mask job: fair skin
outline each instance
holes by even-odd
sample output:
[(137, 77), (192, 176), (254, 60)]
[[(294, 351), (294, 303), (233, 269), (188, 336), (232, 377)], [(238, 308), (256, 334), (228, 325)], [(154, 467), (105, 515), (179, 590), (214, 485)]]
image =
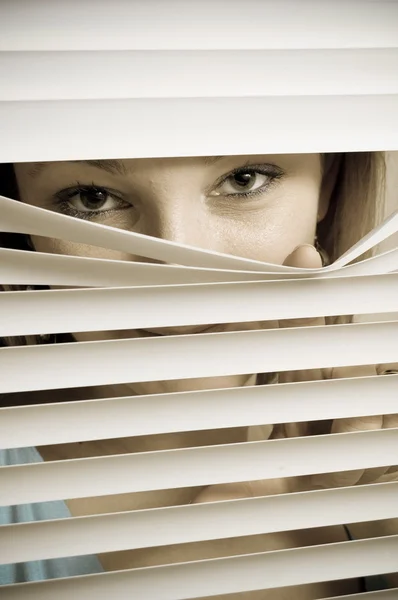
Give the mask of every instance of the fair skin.
[[(334, 164), (323, 172), (320, 154), (301, 155), (201, 158), (121, 160), (15, 165), (18, 188), (23, 202), (100, 223), (206, 249), (274, 263), (302, 267), (321, 267), (321, 259), (313, 245), (317, 224), (326, 214), (336, 173)], [(244, 484), (132, 494), (92, 499), (67, 501), (73, 515), (91, 514), (277, 493), (316, 488), (358, 484), (395, 476), (383, 470), (326, 475), (321, 478), (277, 480)], [(342, 527), (266, 535), (249, 538), (101, 555), (101, 560), (106, 570), (181, 561), (204, 557), (251, 552), (346, 540), (346, 535)], [(246, 441), (249, 431), (241, 428), (235, 430), (195, 432), (64, 445), (39, 449), (44, 458), (48, 460)], [(138, 394), (254, 385), (256, 374), (242, 376), (131, 384), (91, 392), (94, 397)], [(81, 245), (62, 240), (32, 237), (36, 251), (124, 260), (142, 260), (137, 257), (90, 246)], [(74, 334), (77, 341), (200, 332), (203, 328), (180, 327), (166, 330), (84, 333)], [(335, 432), (398, 426), (397, 417), (338, 420), (328, 427)], [(296, 591), (294, 597), (303, 600), (331, 595), (340, 591), (355, 591), (355, 585), (345, 586), (320, 584)], [(342, 373), (328, 371), (294, 374), (281, 374), (280, 381), (374, 374), (375, 369), (370, 367)], [(269, 428), (263, 436), (276, 438), (311, 434), (315, 430), (308, 424), (288, 424), (283, 427)], [(237, 325), (219, 325), (215, 330), (222, 331), (253, 328), (288, 327), (292, 322), (263, 322)], [(251, 595), (243, 597), (280, 600), (291, 596), (284, 590)], [(302, 326), (325, 324), (323, 319), (301, 321)], [(365, 536), (357, 529), (356, 536)]]

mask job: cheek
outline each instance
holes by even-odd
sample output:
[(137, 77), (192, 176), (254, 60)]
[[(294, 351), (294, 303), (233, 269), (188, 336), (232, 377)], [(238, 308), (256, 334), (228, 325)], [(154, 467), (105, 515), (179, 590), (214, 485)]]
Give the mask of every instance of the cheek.
[(314, 190), (312, 194), (304, 193), (286, 193), (274, 199), (261, 211), (248, 211), (237, 219), (233, 218), (218, 224), (223, 230), (223, 251), (251, 259), (279, 264), (283, 263), (287, 256), (298, 246), (302, 244), (313, 244), (315, 235), (317, 222), (318, 190)]
[(115, 260), (131, 260), (133, 257), (129, 255), (119, 252), (98, 247), (70, 242), (62, 240), (46, 238), (37, 236), (32, 236), (32, 241), (36, 251), (46, 253), (79, 256), (93, 258), (101, 258)]

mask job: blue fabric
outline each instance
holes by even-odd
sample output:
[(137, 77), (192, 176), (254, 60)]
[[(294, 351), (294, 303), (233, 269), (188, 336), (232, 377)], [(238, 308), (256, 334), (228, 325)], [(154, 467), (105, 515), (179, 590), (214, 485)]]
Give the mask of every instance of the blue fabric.
[[(27, 582), (95, 573), (99, 573), (103, 571), (98, 558), (94, 556), (78, 556), (6, 565), (0, 565), (0, 585)], [(71, 516), (66, 504), (62, 501), (47, 502), (6, 507), (0, 507), (0, 525), (55, 519), (66, 518)], [(0, 450), (0, 466), (42, 462), (39, 452), (34, 448), (24, 448), (9, 450)]]

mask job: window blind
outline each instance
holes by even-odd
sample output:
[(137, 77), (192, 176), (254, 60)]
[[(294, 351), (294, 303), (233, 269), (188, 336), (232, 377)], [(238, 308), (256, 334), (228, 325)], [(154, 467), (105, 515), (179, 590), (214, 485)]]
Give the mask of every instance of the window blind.
[[(0, 286), (58, 286), (63, 288), (0, 293), (0, 337), (180, 326), (376, 314), (373, 322), (99, 341), (0, 347), (0, 395), (36, 392), (39, 402), (0, 407), (0, 450), (130, 437), (348, 418), (387, 415), (389, 426), (384, 429), (119, 454), (0, 467), (0, 508), (31, 503), (295, 477), (396, 466), (398, 462), (397, 375), (352, 377), (210, 390), (76, 400), (44, 402), (45, 393), (121, 383), (397, 363), (397, 321), (378, 322), (377, 317), (397, 311), (398, 248), (378, 253), (377, 246), (398, 232), (397, 212), (328, 266), (318, 269), (299, 269), (209, 251), (62, 215), (0, 196), (0, 232), (45, 236), (141, 256), (139, 263), (0, 248)], [(223, 0), (168, 1), (40, 0), (4, 0), (0, 5), (1, 36), (0, 43), (0, 163), (68, 160), (279, 153), (390, 151), (398, 149), (398, 3), (390, 0), (296, 1), (246, 0), (245, 5)], [(0, 565), (218, 540), (279, 532), (398, 518), (397, 481), (195, 504), (122, 511), (0, 526)], [(398, 535), (378, 536), (373, 538), (205, 559), (4, 586), (0, 590), (2, 600), (131, 598), (175, 600), (242, 593), (398, 572)], [(368, 598), (397, 598), (397, 589), (366, 593)]]
[[(395, 1), (383, 0), (324, 2), (320, 5), (310, 0), (301, 0), (298, 7), (294, 0), (279, 2), (248, 0), (243, 7), (223, 0), (185, 3), (181, 0), (151, 0), (145, 3), (121, 1), (113, 9), (105, 0), (65, 3), (52, 6), (47, 0), (2, 2), (0, 17), (5, 26), (0, 46), (0, 73), (3, 84), (1, 94), (1, 134), (8, 144), (1, 149), (0, 161), (71, 160), (98, 157), (186, 156), (297, 152), (329, 152), (396, 149), (398, 75), (397, 70), (398, 7)], [(237, 115), (244, 114), (245, 126), (237, 131), (232, 125)], [(260, 77), (260, 64), (267, 64), (267, 77)], [(92, 77), (100, 66), (104, 79)], [(244, 81), (235, 78), (240, 69), (245, 73)], [(126, 129), (135, 135), (125, 136)]]

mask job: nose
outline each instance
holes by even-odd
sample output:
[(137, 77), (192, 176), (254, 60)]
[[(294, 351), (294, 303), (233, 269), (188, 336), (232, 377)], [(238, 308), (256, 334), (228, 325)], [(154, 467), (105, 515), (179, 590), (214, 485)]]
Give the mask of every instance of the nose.
[(215, 250), (216, 238), (212, 232), (211, 219), (204, 208), (195, 203), (183, 198), (178, 199), (169, 197), (165, 197), (158, 199), (143, 210), (140, 220), (140, 232), (150, 236), (173, 242), (199, 247), (203, 249), (211, 249)]

